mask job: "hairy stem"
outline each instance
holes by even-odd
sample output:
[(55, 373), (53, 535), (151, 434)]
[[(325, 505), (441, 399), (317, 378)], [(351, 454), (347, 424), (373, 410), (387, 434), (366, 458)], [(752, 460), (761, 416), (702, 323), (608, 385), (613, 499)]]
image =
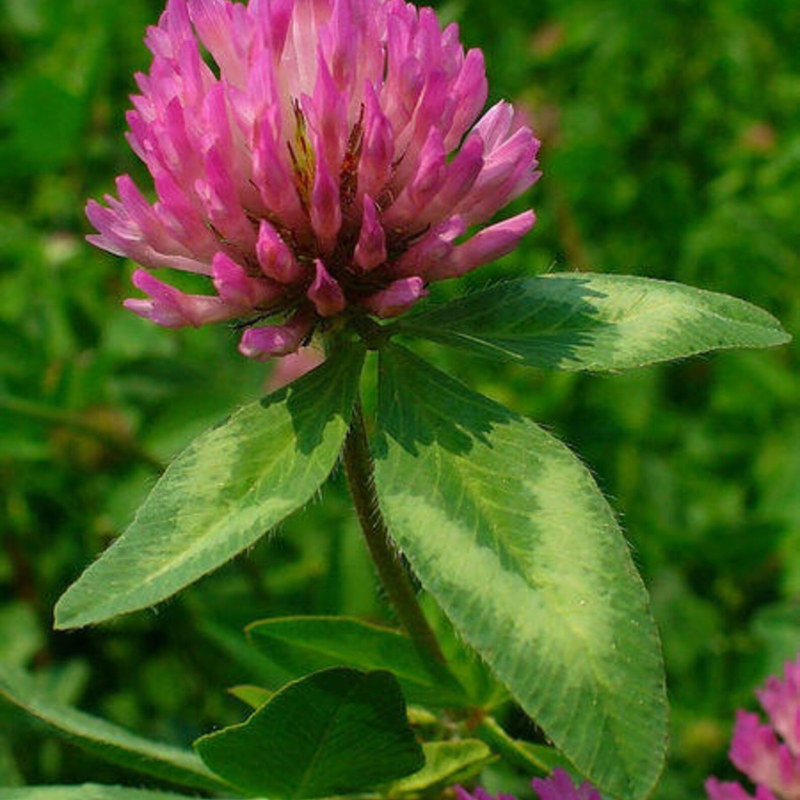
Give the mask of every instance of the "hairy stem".
[(343, 451), (343, 457), (348, 484), (363, 534), (382, 583), (400, 623), (420, 651), (443, 663), (444, 659), (437, 640), (422, 612), (414, 588), (401, 560), (393, 545), (375, 493), (373, 466), (360, 400), (357, 399)]

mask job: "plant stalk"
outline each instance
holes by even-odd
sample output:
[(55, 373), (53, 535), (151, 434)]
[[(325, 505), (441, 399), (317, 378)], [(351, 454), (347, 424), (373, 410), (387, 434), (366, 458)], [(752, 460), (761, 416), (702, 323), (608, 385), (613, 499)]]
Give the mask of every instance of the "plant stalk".
[(368, 549), (388, 597), (394, 608), (401, 625), (420, 651), (441, 663), (446, 663), (439, 644), (420, 607), (410, 578), (391, 540), (375, 491), (373, 463), (368, 441), (360, 399), (356, 399), (352, 420), (344, 443), (343, 456), (347, 480), (362, 531), (365, 537)]
[(491, 747), (493, 751), (499, 754), (510, 764), (522, 769), (525, 773), (540, 777), (548, 777), (552, 771), (549, 766), (537, 758), (533, 752), (524, 750), (499, 724), (493, 717), (487, 716), (473, 733)]

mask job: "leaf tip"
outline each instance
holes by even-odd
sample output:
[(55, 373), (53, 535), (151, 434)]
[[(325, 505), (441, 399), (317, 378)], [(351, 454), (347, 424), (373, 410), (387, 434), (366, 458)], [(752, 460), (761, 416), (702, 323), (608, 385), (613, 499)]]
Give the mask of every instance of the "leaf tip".
[(71, 609), (69, 607), (68, 590), (60, 597), (55, 606), (53, 613), (53, 629), (57, 631), (69, 630), (79, 626), (75, 625), (72, 619)]
[(59, 631), (74, 630), (102, 622), (117, 614), (104, 612), (101, 605), (93, 604), (87, 600), (79, 579), (76, 583), (72, 584), (62, 595), (56, 603), (53, 614), (54, 619), (53, 626), (54, 630)]

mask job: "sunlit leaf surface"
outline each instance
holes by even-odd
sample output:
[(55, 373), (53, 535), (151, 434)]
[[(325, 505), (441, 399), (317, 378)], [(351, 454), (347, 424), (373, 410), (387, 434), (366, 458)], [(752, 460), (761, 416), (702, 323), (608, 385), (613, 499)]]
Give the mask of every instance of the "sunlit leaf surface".
[(196, 439), (167, 469), (125, 533), (69, 589), (56, 606), (56, 627), (73, 628), (99, 622), (159, 602), (216, 568), (258, 540), (276, 524), (310, 499), (334, 467), (346, 432), (364, 354), (356, 346), (331, 359), (290, 386), (234, 413), (229, 420)]
[(790, 338), (772, 315), (740, 299), (675, 283), (631, 276), (584, 273), (546, 275), (503, 282), (432, 309), (397, 325), (397, 329), (489, 358), (557, 369), (601, 371), (632, 368), (713, 350), (740, 347), (768, 347), (786, 343)]
[(436, 598), (467, 642), (480, 653), (528, 713), (579, 769), (613, 797), (642, 798), (651, 790), (664, 762), (667, 729), (665, 692), (659, 642), (644, 589), (612, 513), (586, 469), (566, 447), (531, 422), (463, 386), (402, 348), (392, 347), (382, 353), (379, 390), (379, 439), (376, 444), (376, 485), (390, 530), (424, 587)]

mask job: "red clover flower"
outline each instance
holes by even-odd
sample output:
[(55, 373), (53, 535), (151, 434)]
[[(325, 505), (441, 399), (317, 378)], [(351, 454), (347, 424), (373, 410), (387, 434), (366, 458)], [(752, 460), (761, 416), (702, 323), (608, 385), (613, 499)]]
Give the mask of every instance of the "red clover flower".
[[(600, 793), (590, 782), (584, 781), (577, 788), (568, 773), (564, 769), (557, 768), (553, 772), (551, 777), (544, 779), (537, 778), (532, 780), (532, 785), (540, 800), (602, 800)], [(460, 786), (456, 786), (455, 789), (458, 800), (518, 800), (514, 795), (501, 793), (495, 797), (481, 787), (477, 787), (471, 794)]]
[[(244, 355), (261, 359), (295, 352), (320, 324), (361, 313), (387, 318), (403, 313), (426, 294), (428, 283), (461, 275), (511, 251), (535, 222), (532, 210), (474, 231), (536, 181), (538, 141), (508, 102), (499, 102), (478, 119), (488, 96), (482, 51), (463, 49), (454, 23), (442, 30), (434, 12), (399, 0), (251, 0), (247, 5), (223, 0), (170, 0), (157, 26), (149, 29), (145, 41), (153, 56), (150, 73), (135, 76), (141, 94), (132, 97), (128, 141), (152, 174), (157, 198), (151, 205), (127, 174), (116, 179), (118, 196), (87, 204), (87, 214), (98, 233), (87, 238), (95, 245), (140, 263), (132, 282), (149, 297), (125, 301), (128, 309), (161, 325), (172, 328), (238, 319), (245, 328), (239, 348)], [(162, 267), (208, 276), (215, 294), (187, 294), (152, 275)]]
[[(729, 756), (733, 764), (751, 780), (756, 788), (755, 800), (800, 800), (800, 655), (796, 660), (785, 665), (783, 680), (774, 676), (768, 678), (765, 686), (755, 692), (769, 719), (769, 724), (762, 723), (759, 715), (740, 710), (737, 715)], [(754, 800), (752, 796), (738, 782), (721, 782), (712, 777), (705, 783), (710, 800)]]

